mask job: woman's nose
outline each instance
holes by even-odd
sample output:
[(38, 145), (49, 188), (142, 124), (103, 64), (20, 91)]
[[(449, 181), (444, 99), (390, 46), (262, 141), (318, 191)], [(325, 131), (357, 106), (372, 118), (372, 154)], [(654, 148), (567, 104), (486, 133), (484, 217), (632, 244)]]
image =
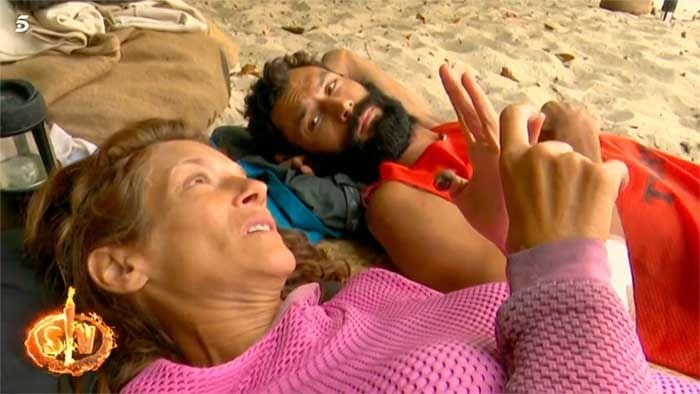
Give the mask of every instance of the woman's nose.
[(337, 116), (342, 122), (348, 121), (352, 115), (354, 106), (354, 102), (349, 99), (345, 99), (334, 97), (329, 97), (321, 102), (323, 109), (328, 112), (333, 116)]
[(240, 207), (251, 205), (265, 205), (267, 194), (267, 186), (262, 182), (255, 180), (245, 179), (243, 184), (240, 188), (238, 193), (235, 197), (233, 203), (235, 206)]

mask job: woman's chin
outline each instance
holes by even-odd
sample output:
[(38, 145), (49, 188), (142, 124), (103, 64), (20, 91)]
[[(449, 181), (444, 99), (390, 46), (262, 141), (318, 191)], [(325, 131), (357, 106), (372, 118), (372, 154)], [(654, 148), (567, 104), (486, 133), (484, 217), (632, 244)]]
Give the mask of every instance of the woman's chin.
[(269, 268), (275, 272), (285, 276), (289, 276), (294, 270), (296, 266), (296, 260), (294, 255), (288, 248), (284, 247), (274, 251), (270, 251), (269, 255), (267, 256), (270, 263), (270, 267)]

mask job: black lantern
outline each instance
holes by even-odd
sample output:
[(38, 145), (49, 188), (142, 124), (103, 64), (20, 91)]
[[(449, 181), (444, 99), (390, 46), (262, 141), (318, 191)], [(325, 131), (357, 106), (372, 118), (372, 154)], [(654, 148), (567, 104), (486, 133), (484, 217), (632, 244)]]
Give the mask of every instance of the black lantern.
[[(46, 179), (48, 173), (53, 169), (56, 164), (51, 144), (45, 129), (46, 106), (41, 95), (30, 82), (20, 80), (0, 80), (0, 136), (2, 140), (3, 157), (0, 161), (0, 190), (5, 197), (9, 193), (24, 193), (32, 191), (39, 187)], [(36, 146), (37, 154), (33, 152), (32, 145)]]

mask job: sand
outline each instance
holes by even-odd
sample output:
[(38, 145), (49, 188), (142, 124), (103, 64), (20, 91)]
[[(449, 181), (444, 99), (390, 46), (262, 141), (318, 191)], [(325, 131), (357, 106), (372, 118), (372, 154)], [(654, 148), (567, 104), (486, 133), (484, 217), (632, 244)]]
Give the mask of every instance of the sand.
[[(527, 102), (539, 106), (550, 100), (564, 100), (579, 104), (600, 119), (604, 130), (629, 136), (641, 142), (696, 162), (700, 159), (700, 0), (680, 0), (673, 23), (662, 22), (659, 15), (636, 16), (599, 9), (597, 0), (557, 0), (387, 1), (313, 1), (189, 0), (191, 4), (210, 16), (241, 44), (240, 67), (252, 63), (261, 71), (264, 62), (272, 57), (302, 49), (321, 54), (332, 48), (345, 47), (369, 58), (425, 98), (441, 118), (452, 121), (454, 115), (437, 76), (438, 66), (446, 61), (457, 70), (473, 69), (498, 111), (510, 103)], [(230, 108), (217, 123), (243, 124), (243, 98), (254, 77), (244, 75), (232, 77), (233, 94)], [(303, 28), (304, 34), (296, 34), (282, 29), (289, 26)], [(500, 75), (506, 66), (518, 82)]]

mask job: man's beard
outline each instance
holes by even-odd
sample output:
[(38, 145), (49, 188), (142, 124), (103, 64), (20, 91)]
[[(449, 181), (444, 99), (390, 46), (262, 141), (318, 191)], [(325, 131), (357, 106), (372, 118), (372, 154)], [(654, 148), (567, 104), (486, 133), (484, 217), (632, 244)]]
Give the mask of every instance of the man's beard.
[[(416, 120), (405, 109), (399, 101), (383, 93), (371, 83), (363, 83), (369, 93), (367, 97), (358, 103), (354, 108), (353, 113), (348, 121), (348, 136), (347, 147), (342, 153), (330, 156), (320, 157), (318, 168), (323, 168), (333, 172), (343, 172), (359, 182), (370, 183), (377, 181), (379, 176), (379, 166), (384, 161), (397, 161), (409, 145)], [(363, 141), (358, 134), (360, 123), (359, 118), (371, 105), (381, 109), (381, 115), (375, 116), (371, 124), (372, 136)]]

